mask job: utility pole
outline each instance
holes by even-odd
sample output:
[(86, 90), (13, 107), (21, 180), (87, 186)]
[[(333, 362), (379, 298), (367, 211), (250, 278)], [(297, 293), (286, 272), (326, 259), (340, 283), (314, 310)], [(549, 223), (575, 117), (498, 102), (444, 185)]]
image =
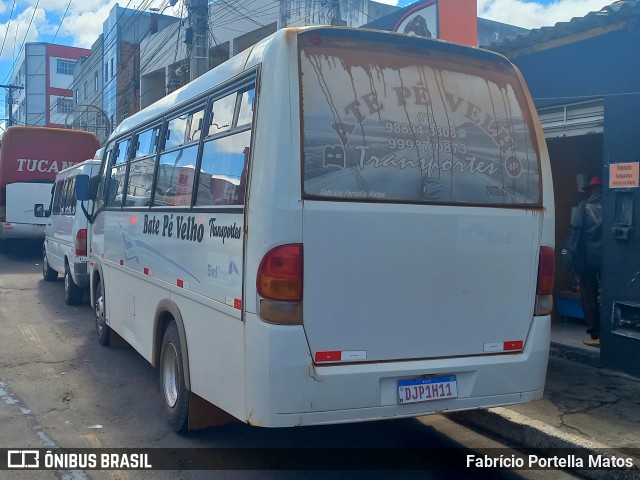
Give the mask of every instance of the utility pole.
[(188, 55), (190, 63), (190, 79), (191, 81), (203, 74), (208, 70), (208, 24), (209, 16), (207, 0), (185, 0), (185, 4), (188, 9), (188, 22), (189, 26), (186, 31), (185, 42), (188, 46)]
[(7, 91), (7, 102), (9, 106), (8, 115), (8, 126), (12, 126), (13, 120), (13, 115), (12, 111), (13, 103), (13, 90), (21, 90), (25, 87), (14, 85), (0, 85), (1, 88), (5, 88)]

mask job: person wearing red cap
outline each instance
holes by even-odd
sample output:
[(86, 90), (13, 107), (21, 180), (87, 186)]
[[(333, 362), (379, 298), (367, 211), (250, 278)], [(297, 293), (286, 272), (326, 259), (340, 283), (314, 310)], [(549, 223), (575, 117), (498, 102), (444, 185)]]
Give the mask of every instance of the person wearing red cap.
[(600, 284), (600, 274), (602, 251), (602, 205), (601, 201), (602, 185), (602, 177), (596, 176), (582, 189), (590, 196), (581, 202), (571, 228), (580, 230), (578, 247), (581, 259), (579, 263), (580, 267), (577, 272), (580, 288), (580, 298), (588, 334), (591, 336), (583, 341), (587, 346), (600, 347), (600, 309), (598, 299)]

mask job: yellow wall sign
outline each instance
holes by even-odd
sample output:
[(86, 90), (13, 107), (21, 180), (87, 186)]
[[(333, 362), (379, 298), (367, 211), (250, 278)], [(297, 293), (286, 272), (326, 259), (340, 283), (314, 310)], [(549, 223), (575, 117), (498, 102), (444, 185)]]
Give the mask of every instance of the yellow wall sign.
[(610, 164), (610, 169), (609, 188), (628, 188), (639, 187), (639, 162), (634, 162), (630, 163), (622, 163)]

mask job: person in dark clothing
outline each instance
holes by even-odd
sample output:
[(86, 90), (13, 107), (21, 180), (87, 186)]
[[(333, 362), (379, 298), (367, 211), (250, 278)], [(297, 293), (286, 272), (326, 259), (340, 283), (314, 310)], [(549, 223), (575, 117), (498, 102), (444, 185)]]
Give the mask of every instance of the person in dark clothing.
[(602, 177), (593, 177), (589, 183), (582, 189), (590, 195), (587, 199), (583, 200), (578, 207), (578, 211), (571, 228), (580, 230), (580, 238), (579, 245), (581, 260), (578, 275), (580, 290), (580, 298), (589, 337), (582, 342), (589, 346), (600, 347), (600, 309), (598, 299), (600, 284), (600, 275), (602, 251), (602, 205), (601, 201), (602, 185)]

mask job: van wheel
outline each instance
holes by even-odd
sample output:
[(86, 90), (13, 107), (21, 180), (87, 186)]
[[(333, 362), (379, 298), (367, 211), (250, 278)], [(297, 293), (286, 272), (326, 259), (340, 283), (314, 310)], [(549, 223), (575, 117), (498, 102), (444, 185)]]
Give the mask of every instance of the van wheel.
[(186, 388), (184, 380), (183, 361), (180, 340), (180, 336), (175, 321), (171, 321), (166, 330), (162, 342), (160, 362), (160, 376), (161, 390), (169, 423), (172, 429), (177, 432), (182, 432), (187, 430), (188, 426), (188, 415), (189, 393)]
[(83, 294), (82, 288), (75, 284), (71, 275), (70, 270), (68, 264), (65, 267), (64, 281), (65, 297), (65, 303), (68, 305), (75, 305), (81, 302)]
[(106, 323), (106, 297), (102, 281), (99, 279), (96, 288), (94, 307), (96, 330), (99, 343), (104, 346), (110, 346), (110, 328)]
[(43, 277), (45, 281), (55, 281), (58, 276), (58, 272), (50, 267), (48, 263), (47, 256), (45, 247), (43, 249)]

